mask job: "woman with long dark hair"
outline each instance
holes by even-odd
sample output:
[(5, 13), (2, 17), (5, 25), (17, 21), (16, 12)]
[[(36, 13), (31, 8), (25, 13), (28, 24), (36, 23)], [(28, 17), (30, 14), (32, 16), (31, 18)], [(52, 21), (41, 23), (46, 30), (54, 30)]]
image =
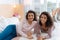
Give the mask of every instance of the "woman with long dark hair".
[[(37, 21), (36, 17), (36, 13), (34, 11), (30, 10), (29, 10), (26, 15), (26, 17), (24, 21), (22, 23), (21, 21), (20, 27), (17, 28), (17, 32), (20, 36), (21, 34), (21, 38), (22, 37), (30, 39), (32, 38), (32, 31), (31, 31), (34, 27), (35, 23), (38, 23), (35, 21)], [(19, 39), (17, 38), (15, 38), (15, 40)]]
[[(51, 34), (53, 26), (53, 22), (52, 18), (49, 14), (48, 12), (42, 12), (40, 16), (39, 17), (39, 22), (35, 25), (35, 29), (34, 30), (36, 34), (37, 32), (38, 40), (40, 39), (40, 40), (45, 39), (51, 38)], [(41, 39), (41, 38), (42, 38), (43, 39)]]

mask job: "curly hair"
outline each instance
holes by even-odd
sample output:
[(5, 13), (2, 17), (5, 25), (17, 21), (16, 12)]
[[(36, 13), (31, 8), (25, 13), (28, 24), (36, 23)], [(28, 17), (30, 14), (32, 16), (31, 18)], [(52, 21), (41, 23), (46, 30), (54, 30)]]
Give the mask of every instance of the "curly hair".
[(37, 21), (36, 14), (34, 11), (30, 10), (29, 10), (26, 15), (26, 19), (28, 20), (28, 15), (29, 13), (33, 13), (34, 14), (34, 18), (33, 21)]
[(47, 16), (47, 20), (45, 24), (47, 28), (48, 27), (52, 27), (53, 23), (53, 22), (52, 18), (48, 12), (42, 12), (40, 16), (39, 17), (39, 24), (42, 26), (41, 20), (40, 19), (42, 15), (46, 15)]

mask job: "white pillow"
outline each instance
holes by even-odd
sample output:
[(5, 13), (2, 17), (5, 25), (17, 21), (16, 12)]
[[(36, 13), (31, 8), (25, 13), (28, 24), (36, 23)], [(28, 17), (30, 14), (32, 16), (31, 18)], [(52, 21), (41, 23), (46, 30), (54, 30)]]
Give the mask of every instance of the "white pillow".
[(10, 17), (12, 18), (8, 18), (4, 21), (8, 24), (6, 25), (15, 24), (16, 25), (20, 23), (18, 22), (20, 22), (18, 18), (14, 17)]

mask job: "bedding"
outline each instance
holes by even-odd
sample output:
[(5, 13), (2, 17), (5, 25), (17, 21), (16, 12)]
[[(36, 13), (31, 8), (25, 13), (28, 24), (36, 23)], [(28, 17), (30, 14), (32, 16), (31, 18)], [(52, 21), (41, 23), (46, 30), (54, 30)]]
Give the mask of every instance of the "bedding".
[(16, 17), (7, 18), (3, 17), (0, 17), (0, 33), (9, 25), (15, 24), (17, 26), (19, 23), (20, 22), (18, 18)]

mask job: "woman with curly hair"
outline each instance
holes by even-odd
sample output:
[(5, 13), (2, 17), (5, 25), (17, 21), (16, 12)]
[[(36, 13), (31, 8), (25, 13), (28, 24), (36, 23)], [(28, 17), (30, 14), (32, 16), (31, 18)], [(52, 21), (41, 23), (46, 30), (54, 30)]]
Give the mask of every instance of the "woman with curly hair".
[(51, 17), (48, 12), (42, 12), (40, 16), (39, 17), (39, 22), (36, 23), (38, 24), (36, 24), (34, 29), (34, 33), (37, 33), (37, 39), (40, 40), (51, 38), (51, 34), (53, 27), (53, 21)]

